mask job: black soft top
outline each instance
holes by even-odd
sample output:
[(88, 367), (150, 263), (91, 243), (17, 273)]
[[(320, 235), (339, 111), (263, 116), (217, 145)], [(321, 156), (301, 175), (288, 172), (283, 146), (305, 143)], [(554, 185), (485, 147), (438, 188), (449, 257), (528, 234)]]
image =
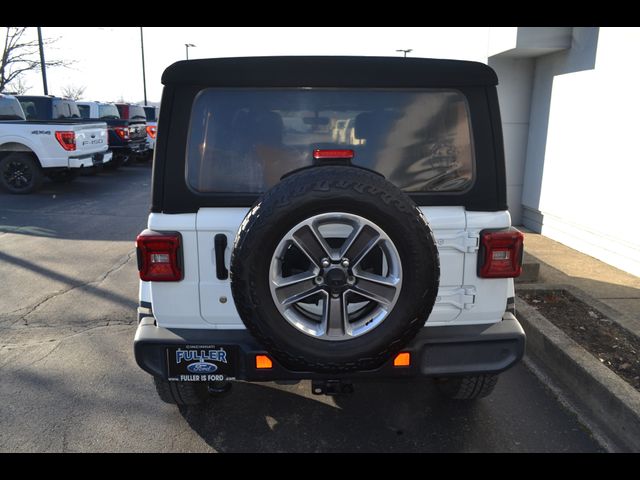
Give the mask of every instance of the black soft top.
[(166, 85), (197, 85), (227, 87), (358, 87), (381, 88), (389, 87), (402, 88), (493, 86), (498, 84), (497, 76), (493, 69), (483, 63), (467, 61), (419, 58), (341, 56), (281, 56), (277, 57), (247, 57), (202, 59), (176, 62), (167, 68), (162, 75), (162, 83)]

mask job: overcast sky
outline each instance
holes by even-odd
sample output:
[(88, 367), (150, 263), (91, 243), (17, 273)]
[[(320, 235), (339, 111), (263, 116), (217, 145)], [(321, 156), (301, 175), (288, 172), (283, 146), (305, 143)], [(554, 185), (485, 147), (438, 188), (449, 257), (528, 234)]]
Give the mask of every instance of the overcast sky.
[[(486, 62), (488, 27), (439, 27), (234, 27), (143, 27), (148, 101), (160, 101), (162, 87), (160, 80), (163, 70), (173, 62), (185, 59), (185, 43), (196, 44), (189, 51), (189, 58), (280, 55), (360, 55), (397, 56), (396, 49), (413, 49), (409, 56), (462, 59)], [(143, 89), (139, 27), (43, 27), (42, 32), (45, 39), (60, 38), (57, 42), (45, 50), (46, 58), (74, 60), (72, 67), (47, 69), (49, 93), (59, 95), (62, 88), (68, 85), (86, 86), (85, 100), (115, 101), (122, 98), (126, 101), (136, 102), (143, 100)], [(40, 72), (28, 74), (25, 78), (32, 94), (43, 94)], [(31, 28), (31, 35), (36, 36), (36, 28)]]

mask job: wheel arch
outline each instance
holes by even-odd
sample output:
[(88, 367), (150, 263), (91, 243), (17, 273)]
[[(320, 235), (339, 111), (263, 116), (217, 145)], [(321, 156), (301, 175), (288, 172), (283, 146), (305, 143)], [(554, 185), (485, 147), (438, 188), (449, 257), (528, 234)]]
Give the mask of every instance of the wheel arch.
[(12, 153), (24, 153), (32, 155), (37, 162), (40, 167), (42, 167), (39, 157), (34, 148), (33, 148), (21, 141), (9, 140), (0, 140), (0, 160)]

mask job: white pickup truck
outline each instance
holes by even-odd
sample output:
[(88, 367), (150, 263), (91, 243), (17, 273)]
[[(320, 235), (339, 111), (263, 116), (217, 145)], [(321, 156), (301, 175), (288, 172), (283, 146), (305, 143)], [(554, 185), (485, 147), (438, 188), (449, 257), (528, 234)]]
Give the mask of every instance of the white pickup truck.
[(56, 182), (72, 181), (80, 170), (111, 161), (112, 154), (109, 150), (106, 123), (86, 123), (80, 120), (71, 119), (39, 120), (26, 120), (24, 112), (19, 101), (13, 96), (0, 94), (0, 186), (12, 194), (25, 194), (34, 192), (42, 185), (45, 176)]

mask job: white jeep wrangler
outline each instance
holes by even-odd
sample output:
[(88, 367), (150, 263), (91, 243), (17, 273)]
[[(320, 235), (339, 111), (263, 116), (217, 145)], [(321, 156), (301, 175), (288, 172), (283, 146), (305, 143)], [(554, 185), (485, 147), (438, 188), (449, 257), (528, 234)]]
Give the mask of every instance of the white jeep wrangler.
[(152, 206), (147, 228), (137, 238), (140, 289), (139, 324), (133, 344), (138, 365), (153, 376), (160, 397), (168, 403), (193, 404), (229, 389), (233, 381), (311, 381), (313, 394), (337, 394), (351, 391), (354, 379), (428, 377), (450, 398), (475, 399), (491, 393), (499, 373), (514, 365), (524, 354), (525, 334), (513, 313), (514, 277), (520, 275), (524, 236), (512, 227), (507, 209), (503, 144), (494, 70), (481, 63), (447, 60), (364, 57), (262, 57), (195, 60), (175, 63), (162, 74), (164, 87), (153, 172)]

